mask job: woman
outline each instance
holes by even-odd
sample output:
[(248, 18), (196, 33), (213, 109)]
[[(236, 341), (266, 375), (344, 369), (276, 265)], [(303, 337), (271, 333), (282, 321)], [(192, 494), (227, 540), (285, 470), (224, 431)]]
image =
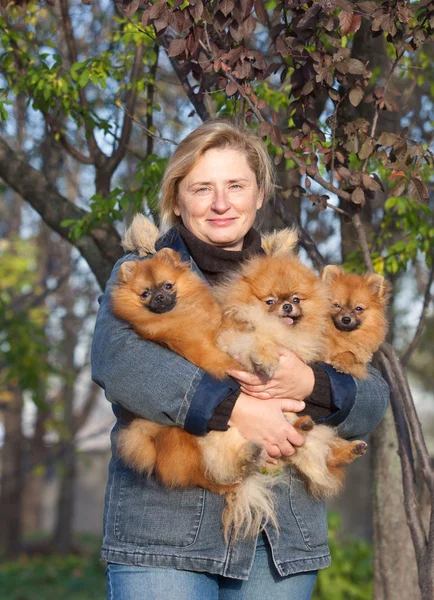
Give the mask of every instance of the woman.
[[(271, 593), (274, 600), (309, 600), (318, 570), (330, 565), (325, 504), (312, 498), (294, 472), (287, 468), (284, 483), (276, 488), (279, 532), (269, 526), (254, 540), (249, 539), (225, 545), (220, 521), (225, 499), (200, 489), (168, 490), (151, 478), (139, 477), (116, 459), (116, 439), (119, 426), (136, 415), (164, 424), (179, 426), (198, 436), (235, 425), (247, 439), (262, 441), (270, 459), (291, 455), (304, 440), (283, 417), (282, 410), (300, 411), (304, 409), (315, 418), (339, 427), (341, 436), (359, 438), (378, 426), (388, 404), (388, 388), (374, 368), (367, 381), (358, 381), (322, 363), (309, 367), (290, 352), (282, 352), (278, 370), (269, 382), (244, 372), (233, 372), (227, 380), (217, 381), (179, 356), (162, 347), (139, 339), (124, 322), (115, 319), (109, 308), (110, 289), (122, 261), (137, 259), (131, 254), (118, 261), (101, 301), (92, 350), (93, 379), (103, 387), (118, 419), (112, 433), (113, 456), (106, 493), (102, 558), (107, 561), (107, 597), (116, 600), (217, 599), (221, 600), (262, 598)], [(252, 227), (258, 210), (273, 192), (273, 168), (262, 140), (228, 122), (216, 121), (201, 125), (179, 145), (167, 167), (162, 184), (161, 217), (164, 233), (156, 248), (170, 247), (180, 252), (212, 285), (251, 255), (261, 252), (259, 235)]]

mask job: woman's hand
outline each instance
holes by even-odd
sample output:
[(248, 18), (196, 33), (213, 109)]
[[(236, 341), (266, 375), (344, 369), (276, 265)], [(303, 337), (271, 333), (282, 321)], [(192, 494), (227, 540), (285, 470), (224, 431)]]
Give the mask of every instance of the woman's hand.
[(264, 402), (241, 392), (234, 406), (229, 422), (229, 426), (235, 426), (246, 439), (261, 442), (270, 457), (291, 456), (295, 451), (293, 446), (301, 446), (304, 442), (304, 436), (297, 431), (285, 418), (282, 411), (295, 412), (302, 411), (305, 406), (304, 402), (286, 399), (277, 399)]
[(290, 351), (282, 348), (279, 353), (280, 358), (279, 362), (279, 366), (272, 378), (268, 379), (257, 375), (242, 371), (230, 371), (227, 373), (241, 384), (241, 390), (247, 394), (261, 400), (278, 399), (288, 399), (303, 400), (311, 394), (314, 386), (315, 380), (313, 370)]

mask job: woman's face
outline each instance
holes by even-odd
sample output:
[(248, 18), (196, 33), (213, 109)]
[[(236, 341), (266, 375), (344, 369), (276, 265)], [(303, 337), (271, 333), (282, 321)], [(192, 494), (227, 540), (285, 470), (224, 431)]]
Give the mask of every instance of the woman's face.
[(182, 221), (186, 228), (200, 240), (227, 250), (242, 250), (244, 237), (253, 224), (257, 210), (262, 206), (264, 192), (258, 189), (255, 173), (251, 169), (244, 154), (236, 149), (209, 149), (180, 183), (174, 212)]

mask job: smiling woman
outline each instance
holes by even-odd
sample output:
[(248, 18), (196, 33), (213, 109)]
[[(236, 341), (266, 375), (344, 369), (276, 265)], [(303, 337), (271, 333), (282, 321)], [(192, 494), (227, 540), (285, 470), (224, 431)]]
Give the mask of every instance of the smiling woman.
[(230, 148), (224, 149), (210, 149), (201, 157), (194, 167), (180, 182), (174, 210), (175, 215), (180, 218), (187, 229), (202, 241), (226, 250), (241, 250), (245, 236), (254, 223), (257, 211), (262, 205), (264, 197), (264, 189), (259, 189), (255, 174), (250, 167), (245, 156), (238, 151)]
[[(140, 338), (123, 320), (115, 318), (111, 305), (118, 274), (130, 269), (139, 256), (131, 252), (117, 263), (103, 296), (96, 326), (92, 352), (93, 379), (103, 387), (118, 419), (112, 436), (113, 452), (106, 496), (102, 558), (108, 562), (107, 589), (109, 600), (164, 600), (175, 597), (179, 600), (253, 600), (269, 596), (276, 600), (308, 600), (312, 593), (318, 569), (328, 566), (330, 559), (327, 543), (327, 523), (324, 503), (310, 496), (301, 480), (288, 468), (275, 488), (278, 528), (262, 523), (263, 532), (244, 539), (226, 540), (221, 527), (225, 498), (200, 487), (167, 489), (153, 473), (146, 477), (133, 472), (118, 455), (119, 431), (133, 420), (135, 415), (175, 431), (178, 427), (197, 437), (235, 427), (246, 440), (261, 443), (271, 461), (280, 456), (291, 456), (305, 439), (285, 418), (282, 411), (299, 412), (305, 408), (313, 418), (331, 419), (330, 424), (343, 427), (346, 437), (361, 437), (378, 424), (387, 404), (387, 388), (376, 373), (361, 383), (323, 363), (306, 364), (292, 352), (282, 347), (275, 375), (268, 379), (247, 372), (223, 370), (231, 377), (217, 378), (168, 348)], [(179, 144), (166, 169), (161, 188), (160, 212), (162, 233), (155, 248), (179, 252), (185, 268), (199, 274), (206, 289), (222, 281), (252, 257), (263, 253), (260, 236), (253, 226), (258, 209), (272, 197), (274, 169), (265, 145), (257, 135), (228, 121), (209, 121), (191, 133)], [(306, 297), (300, 288), (290, 302), (272, 304), (280, 298), (277, 288), (265, 296), (271, 311), (279, 309), (289, 324), (293, 325)], [(147, 297), (155, 313), (164, 313), (172, 291), (161, 287), (173, 280), (164, 276), (154, 297)], [(216, 320), (209, 309), (205, 314), (205, 324), (191, 307), (188, 329), (203, 338), (207, 326)], [(172, 445), (175, 464), (183, 466), (176, 444)], [(181, 327), (167, 324), (173, 334), (183, 340)], [(211, 353), (202, 352), (202, 359)]]

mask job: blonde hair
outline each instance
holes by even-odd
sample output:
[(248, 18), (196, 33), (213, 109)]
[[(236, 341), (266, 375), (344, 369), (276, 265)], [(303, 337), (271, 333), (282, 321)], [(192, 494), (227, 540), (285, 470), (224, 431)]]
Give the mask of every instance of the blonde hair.
[(259, 190), (264, 190), (264, 204), (272, 197), (274, 190), (274, 167), (267, 150), (261, 139), (252, 132), (228, 120), (211, 120), (201, 125), (187, 136), (178, 146), (167, 165), (161, 185), (160, 214), (160, 232), (163, 233), (181, 220), (174, 214), (174, 207), (176, 203), (179, 183), (191, 170), (207, 150), (228, 148), (238, 150), (244, 154), (251, 169), (255, 174)]

